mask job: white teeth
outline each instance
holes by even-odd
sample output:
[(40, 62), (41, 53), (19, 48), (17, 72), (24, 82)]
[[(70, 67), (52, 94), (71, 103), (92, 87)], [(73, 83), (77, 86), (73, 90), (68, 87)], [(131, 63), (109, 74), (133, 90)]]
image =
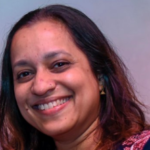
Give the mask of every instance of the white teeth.
[(52, 103), (48, 103), (49, 107), (49, 108), (53, 108), (53, 104)]
[(65, 103), (65, 99), (64, 98), (63, 103)]
[(54, 107), (57, 106), (57, 105), (56, 101), (53, 101), (52, 103)]
[(60, 104), (60, 100), (59, 100), (56, 101), (58, 106)]
[(63, 99), (61, 99), (60, 102), (60, 104), (63, 104)]
[(39, 105), (38, 107), (40, 110), (44, 110), (44, 106), (43, 105)]
[(48, 104), (44, 104), (44, 109), (48, 109), (49, 108)]
[(46, 104), (42, 104), (38, 105), (38, 109), (40, 110), (44, 110), (52, 108), (62, 104), (68, 101), (70, 98), (69, 97), (67, 98), (61, 99), (55, 100), (57, 101), (50, 102)]

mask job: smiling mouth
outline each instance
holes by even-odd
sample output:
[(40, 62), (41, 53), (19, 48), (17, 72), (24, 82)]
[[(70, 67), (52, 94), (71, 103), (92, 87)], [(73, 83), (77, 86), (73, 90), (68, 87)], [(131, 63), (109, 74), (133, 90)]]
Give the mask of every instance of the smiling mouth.
[(51, 109), (52, 108), (63, 104), (70, 100), (71, 97), (67, 97), (65, 98), (57, 99), (57, 100), (43, 104), (35, 105), (33, 107), (34, 109), (43, 110)]

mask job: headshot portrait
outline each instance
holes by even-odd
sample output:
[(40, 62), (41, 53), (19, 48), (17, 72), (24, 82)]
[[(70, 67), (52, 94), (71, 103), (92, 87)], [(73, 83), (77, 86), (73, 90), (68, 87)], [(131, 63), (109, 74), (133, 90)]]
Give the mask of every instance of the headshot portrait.
[(118, 48), (113, 45), (113, 40), (103, 31), (103, 22), (101, 27), (84, 11), (72, 5), (64, 3), (51, 3), (44, 6), (35, 8), (25, 13), (18, 18), (11, 27), (6, 37), (6, 41), (1, 52), (1, 70), (0, 103), (0, 150), (150, 150), (150, 127), (148, 117), (144, 110), (149, 108), (147, 104), (148, 100), (141, 100), (140, 93), (137, 92), (136, 85), (138, 85), (132, 77), (126, 61), (127, 56), (123, 58)]

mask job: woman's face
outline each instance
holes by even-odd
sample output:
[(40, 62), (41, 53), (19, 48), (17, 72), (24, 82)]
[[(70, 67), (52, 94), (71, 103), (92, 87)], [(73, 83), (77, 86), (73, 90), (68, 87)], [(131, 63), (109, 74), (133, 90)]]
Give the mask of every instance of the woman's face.
[(99, 109), (99, 86), (97, 78), (94, 75), (91, 69), (88, 61), (84, 53), (76, 46), (66, 28), (60, 23), (53, 21), (42, 21), (33, 25), (20, 29), (15, 35), (12, 42), (11, 51), (11, 60), (13, 73), (15, 97), (20, 111), (25, 120), (42, 132), (54, 138), (58, 138), (62, 137), (65, 138), (69, 135), (74, 136), (78, 136), (88, 129), (98, 117)]

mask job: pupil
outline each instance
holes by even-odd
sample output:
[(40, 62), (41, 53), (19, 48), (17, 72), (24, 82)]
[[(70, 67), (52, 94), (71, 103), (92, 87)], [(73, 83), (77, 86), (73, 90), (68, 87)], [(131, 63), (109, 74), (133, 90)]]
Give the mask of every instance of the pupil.
[(24, 75), (25, 76), (29, 74), (28, 72), (25, 72)]
[(63, 64), (64, 63), (59, 63), (59, 66), (62, 66)]

